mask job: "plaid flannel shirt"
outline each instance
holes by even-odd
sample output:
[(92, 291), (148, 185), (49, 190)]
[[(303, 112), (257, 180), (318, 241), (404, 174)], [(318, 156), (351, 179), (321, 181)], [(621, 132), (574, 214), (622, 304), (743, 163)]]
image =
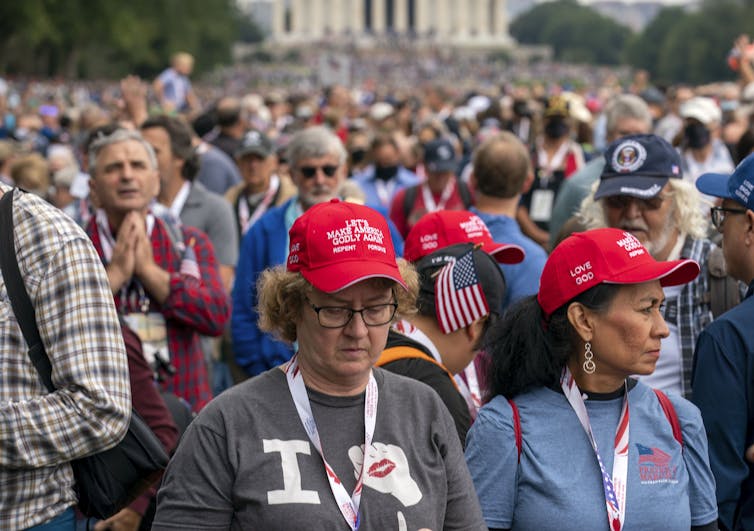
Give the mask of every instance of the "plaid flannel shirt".
[[(49, 394), (28, 356), (26, 344), (8, 299), (5, 283), (0, 275), (0, 530), (23, 529), (46, 522), (76, 503), (73, 473), (68, 462), (114, 446), (127, 431), (131, 409), (128, 367), (122, 336), (106, 274), (86, 234), (66, 214), (31, 194), (16, 192), (13, 205), (14, 237), (19, 268), (36, 313), (37, 326), (52, 366), (52, 381), (57, 390)], [(0, 190), (10, 194), (11, 188), (0, 184)]]
[[(683, 396), (689, 399), (691, 395), (691, 378), (693, 363), (693, 356), (697, 338), (701, 332), (713, 319), (709, 298), (710, 286), (710, 273), (708, 263), (708, 258), (710, 251), (714, 244), (708, 239), (694, 239), (686, 236), (680, 257), (695, 260), (700, 266), (700, 273), (695, 280), (683, 286), (678, 298), (674, 301), (666, 300), (665, 307), (666, 321), (671, 313), (675, 313), (679, 333), (682, 363), (680, 368), (681, 385)], [(670, 309), (674, 304), (677, 308), (677, 313)]]
[[(160, 312), (165, 317), (171, 362), (176, 369), (176, 374), (163, 383), (163, 387), (188, 401), (194, 411), (200, 411), (212, 398), (206, 363), (200, 343), (200, 335), (218, 336), (222, 334), (230, 314), (230, 303), (221, 280), (213, 248), (207, 236), (196, 228), (183, 225), (181, 229), (186, 246), (193, 239), (196, 258), (200, 273), (200, 279), (179, 272), (182, 255), (171, 240), (163, 221), (156, 217), (151, 239), (155, 262), (170, 274), (170, 290), (167, 300), (161, 305), (149, 296), (149, 311)], [(120, 313), (139, 312), (136, 292), (137, 283), (131, 281), (125, 291), (115, 295), (115, 303)], [(95, 220), (91, 219), (86, 229), (103, 261), (105, 260)]]

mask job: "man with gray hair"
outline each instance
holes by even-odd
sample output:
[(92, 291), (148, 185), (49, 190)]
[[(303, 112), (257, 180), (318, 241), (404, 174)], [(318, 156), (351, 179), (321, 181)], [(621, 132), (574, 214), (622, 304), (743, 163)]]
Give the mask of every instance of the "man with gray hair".
[[(589, 195), (592, 184), (599, 178), (605, 165), (605, 157), (598, 156), (589, 161), (586, 165), (564, 181), (559, 190), (554, 204), (550, 224), (550, 244), (552, 248), (559, 239), (560, 232), (570, 218), (577, 213), (582, 200)], [(608, 144), (626, 135), (650, 133), (652, 126), (652, 117), (646, 103), (638, 96), (631, 94), (621, 94), (612, 98), (607, 104), (604, 112), (606, 121), (606, 131)]]
[(92, 143), (89, 150), (90, 186), (94, 202), (99, 208), (87, 225), (86, 230), (105, 266), (116, 307), (129, 325), (141, 338), (146, 359), (157, 369), (163, 369), (164, 388), (187, 400), (194, 411), (199, 411), (212, 398), (205, 360), (200, 343), (200, 334), (215, 336), (222, 334), (230, 312), (229, 300), (222, 283), (213, 249), (206, 234), (188, 225), (173, 227), (153, 214), (151, 208), (160, 188), (157, 161), (153, 147), (136, 131), (117, 129), (112, 134), (101, 136)]
[(609, 145), (605, 153), (606, 165), (592, 195), (583, 200), (580, 212), (581, 220), (586, 228), (615, 227), (632, 234), (643, 244), (656, 260), (692, 259), (699, 263), (701, 271), (697, 278), (686, 285), (663, 288), (665, 296), (663, 315), (670, 332), (669, 336), (662, 339), (662, 352), (653, 374), (640, 377), (647, 385), (689, 398), (691, 394), (691, 374), (694, 348), (698, 335), (713, 319), (712, 306), (710, 255), (717, 248), (706, 236), (708, 227), (698, 208), (698, 193), (692, 184), (683, 179), (679, 154), (668, 142), (656, 135), (631, 135), (618, 140)]
[(261, 272), (269, 267), (285, 263), (288, 249), (288, 232), (293, 223), (301, 214), (312, 206), (335, 198), (347, 174), (345, 149), (340, 139), (327, 128), (321, 126), (303, 129), (293, 136), (287, 148), (291, 177), (297, 189), (297, 194), (281, 205), (270, 209), (250, 228), (243, 238), (233, 291), (233, 313), (231, 321), (232, 341), (236, 361), (248, 376), (253, 376), (291, 359), (292, 347), (259, 330), (257, 323), (257, 312), (256, 281)]

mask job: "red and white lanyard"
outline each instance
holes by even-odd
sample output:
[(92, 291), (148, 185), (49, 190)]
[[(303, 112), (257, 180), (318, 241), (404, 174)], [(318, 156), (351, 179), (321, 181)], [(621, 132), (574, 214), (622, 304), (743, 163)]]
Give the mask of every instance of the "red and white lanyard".
[(243, 190), (238, 202), (238, 213), (242, 236), (245, 235), (249, 228), (267, 211), (275, 196), (280, 186), (280, 178), (276, 175), (272, 175), (269, 184), (268, 189), (252, 215), (248, 201), (243, 195)]
[(455, 178), (451, 178), (443, 190), (439, 202), (435, 202), (433, 195), (427, 183), (422, 184), (422, 196), (426, 212), (430, 213), (445, 209), (446, 205), (452, 194), (455, 188)]
[(581, 394), (569, 369), (565, 366), (561, 378), (561, 386), (566, 397), (576, 414), (589, 439), (598, 461), (602, 476), (609, 526), (611, 531), (621, 531), (625, 518), (629, 431), (628, 390), (626, 386), (621, 414), (616, 431), (614, 441), (614, 456), (612, 478), (607, 474), (598, 449), (591, 427), (585, 404)]
[[(463, 373), (466, 379), (468, 392), (467, 405), (469, 405), (470, 412), (472, 416), (472, 420), (476, 418), (477, 412), (481, 408), (482, 404), (481, 392), (476, 368), (473, 361), (463, 369)], [(458, 381), (460, 378), (456, 378)]]
[(388, 207), (390, 206), (390, 202), (393, 196), (395, 190), (397, 186), (397, 179), (392, 179), (388, 182), (378, 179), (374, 181), (374, 183), (376, 192), (381, 205)]
[(540, 179), (550, 179), (553, 175), (555, 171), (561, 167), (570, 147), (570, 141), (565, 140), (550, 159), (544, 147), (539, 147), (538, 152), (538, 165), (541, 173), (540, 174)]
[(364, 413), (365, 435), (363, 463), (353, 493), (350, 497), (335, 472), (330, 466), (324, 456), (321, 441), (311, 407), (301, 372), (299, 368), (296, 354), (292, 358), (285, 369), (288, 386), (296, 407), (299, 417), (310, 440), (320, 455), (324, 465), (331, 490), (342, 515), (352, 530), (357, 530), (360, 524), (359, 509), (365, 471), (369, 470), (371, 463), (369, 448), (371, 445), (376, 423), (376, 416), (378, 400), (378, 389), (375, 378), (371, 372), (366, 390)]

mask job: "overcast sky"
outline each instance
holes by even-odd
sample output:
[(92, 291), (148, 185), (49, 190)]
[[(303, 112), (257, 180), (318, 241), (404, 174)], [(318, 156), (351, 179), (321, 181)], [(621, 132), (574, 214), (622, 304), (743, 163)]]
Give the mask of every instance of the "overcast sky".
[[(656, 2), (670, 5), (687, 4), (696, 3), (692, 0), (618, 0), (627, 3), (643, 3)], [(579, 0), (580, 3), (584, 4), (588, 4), (593, 3), (597, 1), (606, 1), (604, 0)]]

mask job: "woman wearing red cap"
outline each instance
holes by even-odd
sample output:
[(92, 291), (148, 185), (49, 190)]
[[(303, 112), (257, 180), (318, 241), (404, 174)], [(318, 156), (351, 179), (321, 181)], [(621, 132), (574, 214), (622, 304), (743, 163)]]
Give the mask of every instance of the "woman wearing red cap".
[(385, 346), (390, 325), (398, 314), (412, 313), (417, 274), (403, 261), (397, 263), (385, 218), (369, 207), (335, 201), (313, 206), (291, 226), (288, 265), (265, 271), (258, 286), (260, 327), (298, 345), (292, 360), (230, 389), (211, 402), (189, 427), (166, 473), (153, 529), (395, 529), (472, 530), (485, 529), (453, 421), (438, 395), (427, 385), (372, 367)]
[(487, 350), (492, 358), (489, 401), (481, 410), (467, 437), (466, 456), (488, 529), (545, 530), (715, 530), (717, 515), (714, 484), (707, 457), (707, 442), (699, 410), (680, 396), (659, 394), (630, 376), (652, 373), (660, 353), (661, 339), (670, 333), (661, 313), (663, 286), (683, 284), (698, 276), (699, 266), (691, 260), (656, 262), (632, 234), (616, 229), (598, 229), (572, 235), (555, 248), (543, 269), (538, 296), (522, 300), (489, 332)]

